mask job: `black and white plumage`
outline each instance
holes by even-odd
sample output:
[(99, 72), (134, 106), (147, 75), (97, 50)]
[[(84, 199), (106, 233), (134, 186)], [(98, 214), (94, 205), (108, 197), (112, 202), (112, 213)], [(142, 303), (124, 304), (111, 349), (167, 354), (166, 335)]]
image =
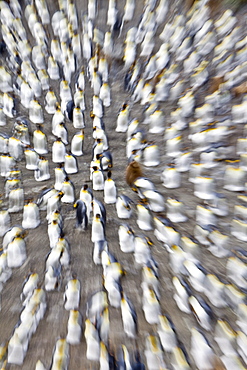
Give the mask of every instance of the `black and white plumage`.
[(111, 179), (111, 171), (108, 171), (108, 177), (105, 181), (104, 186), (104, 202), (107, 204), (112, 204), (116, 203), (117, 197), (117, 189), (114, 180)]
[(94, 217), (92, 223), (92, 228), (91, 241), (94, 242), (105, 240), (105, 225), (100, 215), (100, 214), (97, 213)]
[(79, 201), (78, 199), (74, 205), (74, 206), (76, 209), (76, 213), (77, 227), (81, 227), (84, 229), (86, 229), (88, 225), (87, 207), (85, 203), (85, 202), (79, 199)]
[(131, 217), (132, 211), (131, 207), (130, 205), (134, 202), (127, 196), (122, 194), (117, 197), (116, 208), (118, 217), (122, 219), (128, 219)]
[(125, 332), (127, 336), (131, 338), (135, 338), (137, 334), (137, 315), (135, 309), (133, 305), (129, 299), (124, 293), (123, 296), (121, 300), (121, 312), (124, 329)]

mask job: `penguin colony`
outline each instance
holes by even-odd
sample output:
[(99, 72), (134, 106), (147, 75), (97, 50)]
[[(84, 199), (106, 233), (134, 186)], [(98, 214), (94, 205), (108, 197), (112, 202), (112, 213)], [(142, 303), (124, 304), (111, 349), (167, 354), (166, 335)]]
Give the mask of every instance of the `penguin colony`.
[(207, 0), (196, 0), (188, 10), (178, 2), (166, 0), (124, 1), (83, 1), (60, 0), (53, 3), (44, 0), (26, 1), (0, 1), (1, 32), (0, 117), (0, 162), (1, 190), (0, 233), (2, 245), (0, 257), (0, 369), (76, 369), (200, 369), (247, 369), (247, 308), (246, 304), (247, 274), (246, 258), (247, 222), (246, 171), (247, 167), (246, 84), (246, 36), (233, 12), (227, 8), (213, 20)]

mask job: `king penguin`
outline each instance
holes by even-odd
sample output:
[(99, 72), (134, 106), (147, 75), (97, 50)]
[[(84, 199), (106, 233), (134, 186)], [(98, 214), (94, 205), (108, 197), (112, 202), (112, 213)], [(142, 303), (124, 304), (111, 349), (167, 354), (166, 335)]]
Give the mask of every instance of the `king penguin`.
[(67, 284), (64, 295), (64, 303), (65, 301), (64, 308), (67, 310), (76, 310), (79, 308), (80, 298), (80, 284), (79, 280), (75, 279), (71, 279)]
[(22, 227), (26, 229), (32, 229), (36, 228), (40, 224), (39, 209), (36, 203), (32, 202), (27, 203), (29, 204), (24, 205)]
[(74, 205), (74, 206), (76, 209), (76, 219), (77, 221), (76, 226), (85, 229), (87, 228), (88, 223), (87, 208), (85, 202), (79, 199), (79, 201), (78, 199)]
[(114, 180), (111, 179), (111, 171), (108, 171), (107, 179), (105, 180), (104, 187), (104, 202), (107, 204), (112, 204), (116, 203), (117, 191), (116, 186)]
[(94, 242), (105, 240), (105, 226), (100, 214), (97, 213), (93, 219), (92, 226), (91, 241)]
[(134, 307), (130, 300), (127, 298), (125, 294), (123, 294), (121, 301), (121, 314), (123, 323), (124, 331), (129, 338), (135, 338), (137, 334), (137, 315)]

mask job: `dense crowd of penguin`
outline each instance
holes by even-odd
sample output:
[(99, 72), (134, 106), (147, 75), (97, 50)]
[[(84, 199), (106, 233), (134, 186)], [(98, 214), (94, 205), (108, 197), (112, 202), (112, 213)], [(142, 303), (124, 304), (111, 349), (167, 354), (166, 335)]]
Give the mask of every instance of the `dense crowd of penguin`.
[[(0, 214), (0, 233), (2, 244), (0, 259), (0, 295), (5, 293), (16, 269), (27, 268), (18, 305), (19, 319), (8, 338), (4, 338), (4, 324), (8, 326), (8, 319), (3, 317), (5, 299), (0, 300), (0, 369), (12, 369), (16, 365), (35, 368), (25, 362), (29, 347), (39, 325), (52, 309), (47, 302), (55, 291), (63, 295), (63, 305), (57, 309), (68, 311), (67, 332), (64, 337), (58, 330), (52, 357), (36, 361), (36, 370), (70, 369), (71, 348), (85, 343), (87, 351), (80, 353), (77, 369), (161, 370), (166, 369), (182, 370), (196, 368), (200, 370), (221, 369), (234, 370), (247, 368), (247, 254), (245, 244), (247, 240), (247, 201), (246, 192), (247, 148), (246, 101), (247, 51), (245, 30), (231, 10), (227, 9), (213, 19), (208, 0), (197, 0), (181, 11), (170, 0), (144, 0), (137, 15), (137, 0), (125, 0), (121, 6), (114, 0), (107, 2), (104, 30), (97, 27), (102, 5), (100, 0), (88, 0), (86, 8), (71, 0), (58, 0), (52, 5), (46, 0), (0, 1), (1, 36), (0, 99), (0, 173), (3, 191)], [(96, 265), (102, 278), (102, 288), (96, 292), (93, 288), (84, 303), (81, 298), (85, 283), (70, 266), (76, 246), (72, 235), (79, 232), (82, 243), (88, 235), (92, 244), (82, 252), (90, 254), (91, 266)], [(28, 234), (33, 228), (38, 236), (41, 225), (45, 225), (50, 248), (45, 260), (38, 262), (44, 266), (43, 277), (26, 264), (28, 259)], [(136, 299), (132, 299), (123, 287), (133, 270), (141, 282)], [(124, 77), (119, 85), (126, 100), (120, 102), (118, 114), (111, 103), (117, 101), (115, 67), (119, 64)], [(170, 291), (177, 313), (167, 311), (163, 305), (165, 288)], [(89, 147), (92, 142), (92, 156), (87, 166), (88, 174), (80, 175), (80, 166), (85, 160), (85, 146)], [(180, 316), (190, 318), (189, 335), (184, 342), (179, 336), (187, 322), (173, 319)], [(130, 269), (116, 257), (114, 242), (122, 254), (129, 254), (132, 265)], [(125, 342), (116, 345), (109, 339), (114, 331), (123, 331)], [(25, 192), (28, 182), (40, 184), (38, 196)], [(67, 238), (64, 226), (72, 211), (73, 229)], [(111, 326), (111, 313), (115, 310), (120, 313), (121, 323)], [(118, 241), (108, 241), (107, 231), (117, 228)], [(125, 152), (117, 173), (114, 167), (119, 157), (118, 144)], [(110, 128), (105, 118), (108, 111), (113, 116), (114, 128)], [(145, 335), (138, 329), (145, 321)], [(14, 223), (16, 215), (21, 217), (21, 224)], [(121, 45), (120, 55), (115, 51)]]

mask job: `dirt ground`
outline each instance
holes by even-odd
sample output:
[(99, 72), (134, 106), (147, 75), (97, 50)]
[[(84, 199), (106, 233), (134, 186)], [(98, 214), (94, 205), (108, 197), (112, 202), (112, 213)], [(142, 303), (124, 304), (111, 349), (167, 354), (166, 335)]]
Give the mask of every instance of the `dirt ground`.
[[(62, 281), (58, 291), (46, 292), (47, 308), (44, 318), (40, 321), (36, 333), (32, 336), (24, 362), (22, 366), (6, 364), (6, 369), (14, 370), (20, 368), (24, 370), (35, 369), (36, 362), (40, 359), (49, 370), (56, 339), (66, 337), (69, 312), (64, 309), (63, 294), (68, 281), (74, 273), (81, 282), (80, 312), (83, 318), (83, 333), (85, 317), (86, 303), (91, 294), (102, 289), (102, 266), (96, 266), (92, 261), (93, 245), (91, 238), (91, 223), (85, 232), (76, 229), (75, 211), (72, 204), (62, 204), (65, 236), (70, 246), (71, 262), (69, 267), (62, 272)], [(117, 217), (115, 205), (106, 205), (107, 216), (106, 235), (109, 249), (121, 264), (126, 273), (122, 280), (123, 290), (133, 303), (137, 312), (138, 320), (138, 337), (134, 340), (128, 339), (123, 330), (120, 310), (109, 307), (110, 327), (110, 348), (115, 353), (121, 344), (125, 344), (130, 351), (138, 348), (145, 364), (145, 339), (147, 335), (156, 333), (157, 327), (146, 322), (142, 309), (141, 266), (136, 264), (132, 253), (123, 253), (120, 249), (118, 241), (118, 227), (124, 222)], [(114, 50), (115, 56), (112, 60), (109, 77), (112, 101), (110, 107), (105, 109), (104, 121), (114, 162), (112, 174), (120, 194), (125, 193), (137, 204), (138, 196), (126, 185), (124, 173), (128, 162), (125, 154), (126, 146), (126, 133), (115, 133), (117, 114), (123, 103), (129, 101), (131, 109), (131, 118), (138, 118), (142, 123), (144, 107), (131, 101), (129, 94), (124, 91), (124, 79), (126, 71), (121, 60), (124, 39), (128, 28), (137, 25), (142, 13), (144, 0), (136, 0), (136, 7), (133, 20), (124, 26), (122, 36), (115, 40)], [(36, 229), (28, 231), (26, 238), (27, 260), (20, 268), (13, 269), (11, 278), (4, 285), (1, 293), (0, 330), (0, 343), (7, 343), (19, 321), (20, 314), (23, 308), (20, 298), (23, 282), (30, 272), (37, 272), (42, 286), (44, 278), (46, 256), (50, 250), (47, 229), (46, 211), (40, 211), (41, 223)], [(151, 249), (152, 255), (159, 265), (160, 287), (160, 304), (162, 312), (170, 316), (176, 328), (179, 338), (186, 348), (191, 361), (191, 370), (196, 368), (190, 353), (190, 329), (198, 324), (193, 315), (184, 313), (179, 310), (173, 297), (174, 289), (172, 282), (173, 273), (169, 264), (169, 254), (165, 247), (153, 236), (153, 231), (143, 233), (136, 224), (136, 207), (132, 204), (133, 214), (128, 223), (137, 234), (144, 234), (150, 237), (154, 244)], [(160, 152), (160, 164), (156, 167), (143, 167), (145, 176), (152, 180), (156, 188), (165, 198), (172, 197), (184, 202), (188, 221), (175, 225), (181, 236), (193, 236), (196, 223), (195, 214), (196, 207), (201, 201), (194, 196), (194, 185), (188, 181), (189, 171), (182, 174), (181, 186), (177, 189), (166, 189), (163, 185), (160, 177), (165, 165), (171, 161), (166, 153), (164, 136), (147, 132), (148, 140), (153, 140), (158, 144)], [(77, 199), (81, 188), (85, 182), (91, 186), (89, 171), (93, 143), (90, 113), (92, 106), (92, 90), (88, 80), (86, 80), (86, 97), (84, 155), (78, 158), (79, 173), (69, 176), (74, 185)], [(51, 159), (51, 147), (55, 138), (51, 132), (51, 117), (44, 109), (45, 121), (43, 128), (48, 138), (49, 146), (48, 158), (51, 178), (41, 183), (35, 181), (32, 171), (28, 171), (25, 166), (25, 159), (18, 163), (22, 176), (22, 182), (25, 193), (25, 199), (37, 198), (43, 186), (50, 187), (54, 184), (54, 170), (56, 166)], [(226, 249), (246, 248), (246, 244), (233, 237), (230, 233), (230, 226), (238, 194), (222, 189), (225, 164), (220, 163), (213, 169), (209, 169), (206, 175), (213, 176), (216, 181), (218, 191), (227, 197), (229, 208), (229, 216), (217, 218), (217, 225), (221, 232), (229, 236), (229, 243)], [(69, 347), (69, 370), (99, 370), (99, 364), (86, 360), (86, 342), (83, 334), (79, 345)], [(216, 258), (205, 246), (200, 246), (200, 262), (209, 273), (217, 273), (221, 278), (226, 278), (226, 266), (227, 258)], [(106, 19), (108, 0), (100, 0), (96, 24), (103, 33), (107, 30)], [(238, 138), (243, 136), (243, 126), (234, 126), (232, 135), (229, 139), (230, 158), (236, 158), (236, 143)], [(226, 317), (236, 330), (236, 315), (230, 307), (220, 309), (213, 307), (215, 318)], [(176, 102), (164, 102), (159, 104), (165, 115), (167, 128), (171, 123), (170, 112), (177, 108)], [(193, 162), (198, 161), (198, 153), (194, 152), (188, 137), (190, 129), (185, 129), (183, 133), (182, 147), (192, 150)], [(170, 19), (175, 12), (184, 12), (180, 1), (172, 2), (166, 20)], [(216, 354), (221, 356), (221, 352), (213, 338), (214, 331), (205, 333)], [(78, 16), (87, 11), (87, 0), (76, 0)], [(1, 132), (11, 134), (14, 120), (7, 117), (7, 125), (1, 128)], [(22, 224), (22, 213), (11, 214), (11, 225)], [(58, 2), (47, 0), (50, 15), (58, 9)], [(207, 85), (196, 94), (197, 107), (203, 100)], [(68, 120), (66, 124), (70, 140), (77, 131)], [(155, 52), (159, 49), (161, 42), (158, 36), (165, 25), (161, 25), (156, 33)], [(19, 103), (17, 116), (22, 115), (28, 117), (28, 112)], [(171, 368), (169, 354), (163, 353), (167, 368)], [(5, 180), (0, 178), (0, 193), (4, 194)], [(94, 196), (103, 202), (103, 191), (95, 192)], [(8, 199), (3, 196), (2, 209), (8, 208)], [(124, 1), (118, 1), (119, 13), (123, 13)], [(58, 82), (53, 81), (52, 86), (58, 94)], [(239, 103), (241, 99), (235, 99), (234, 104)], [(148, 126), (140, 125), (148, 132)], [(74, 77), (71, 84), (74, 92)], [(30, 37), (30, 42), (34, 45), (34, 39)], [(82, 64), (86, 68), (86, 61), (82, 60)], [(38, 100), (43, 104), (44, 96)], [(210, 73), (215, 73), (211, 67)], [(33, 123), (30, 128), (35, 129)]]

